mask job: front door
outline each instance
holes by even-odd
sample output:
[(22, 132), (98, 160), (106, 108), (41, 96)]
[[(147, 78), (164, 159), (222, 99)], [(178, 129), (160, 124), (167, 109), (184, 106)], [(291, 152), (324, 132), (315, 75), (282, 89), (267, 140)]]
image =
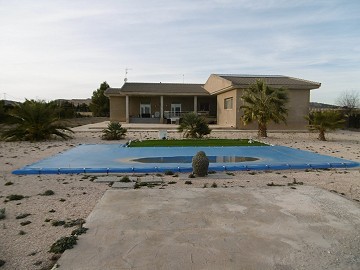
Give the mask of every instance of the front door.
[(140, 104), (140, 116), (143, 118), (150, 118), (151, 116), (151, 104)]
[(181, 104), (171, 104), (171, 117), (180, 117), (181, 109)]

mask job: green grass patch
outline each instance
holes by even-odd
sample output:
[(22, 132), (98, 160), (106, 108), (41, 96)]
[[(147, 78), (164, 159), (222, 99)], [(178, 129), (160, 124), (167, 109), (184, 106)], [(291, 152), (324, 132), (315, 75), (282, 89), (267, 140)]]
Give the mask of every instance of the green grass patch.
[(128, 147), (182, 147), (201, 146), (205, 147), (210, 146), (269, 146), (261, 142), (256, 141), (252, 141), (250, 144), (248, 139), (185, 139), (181, 140), (155, 140), (133, 141)]

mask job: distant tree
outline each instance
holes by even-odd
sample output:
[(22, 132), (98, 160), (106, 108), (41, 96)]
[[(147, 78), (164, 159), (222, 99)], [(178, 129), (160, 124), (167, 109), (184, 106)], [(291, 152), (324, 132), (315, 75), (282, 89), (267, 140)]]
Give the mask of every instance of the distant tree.
[(74, 118), (76, 117), (76, 113), (74, 104), (66, 100), (55, 100), (50, 102), (50, 105), (54, 107), (55, 112), (59, 119), (69, 119)]
[(100, 88), (93, 92), (92, 99), (90, 106), (90, 107), (91, 112), (92, 110), (93, 116), (102, 117), (108, 117), (110, 114), (110, 105), (109, 98), (104, 95), (105, 91), (110, 87), (107, 83), (108, 82), (103, 82), (100, 86)]
[(325, 110), (323, 111), (317, 111), (313, 112), (306, 116), (305, 117), (309, 122), (309, 123), (308, 127), (310, 131), (317, 131), (319, 132), (318, 139), (322, 141), (326, 141), (325, 134), (325, 132), (327, 132), (331, 130), (335, 130), (343, 127), (345, 122), (345, 121), (341, 113), (337, 111), (333, 110)]
[(12, 116), (11, 121), (12, 125), (9, 129), (2, 132), (1, 137), (2, 139), (10, 141), (41, 141), (50, 139), (54, 136), (63, 138), (64, 139), (68, 139), (72, 137), (65, 132), (72, 132), (70, 129), (62, 124), (58, 123), (58, 117), (52, 104), (42, 101), (26, 100), (24, 103), (18, 104), (11, 110), (10, 115)]
[(269, 122), (273, 121), (274, 123), (278, 123), (282, 122), (286, 123), (286, 119), (288, 110), (286, 107), (288, 100), (288, 96), (287, 92), (285, 88), (272, 88), (267, 85), (264, 80), (257, 80), (255, 84), (250, 85), (248, 89), (244, 89), (243, 94), (241, 98), (244, 102), (244, 105), (240, 106), (244, 113), (242, 119), (245, 125), (254, 121), (258, 122), (258, 137), (267, 137), (267, 126)]
[(4, 100), (0, 100), (0, 123), (4, 123), (6, 120), (8, 116), (8, 114), (5, 106), (5, 102)]
[(88, 105), (85, 103), (80, 103), (82, 104), (78, 104), (76, 107), (76, 111), (79, 112), (89, 112), (90, 110), (89, 105)]
[(354, 110), (360, 108), (360, 93), (355, 91), (344, 91), (346, 92), (342, 92), (338, 98), (336, 103), (343, 108), (347, 110), (348, 113), (350, 113)]
[(206, 135), (210, 134), (211, 130), (208, 125), (204, 118), (192, 112), (184, 115), (180, 124), (178, 128), (178, 132), (183, 132), (183, 136), (187, 138), (189, 137), (192, 138), (201, 138), (205, 135)]

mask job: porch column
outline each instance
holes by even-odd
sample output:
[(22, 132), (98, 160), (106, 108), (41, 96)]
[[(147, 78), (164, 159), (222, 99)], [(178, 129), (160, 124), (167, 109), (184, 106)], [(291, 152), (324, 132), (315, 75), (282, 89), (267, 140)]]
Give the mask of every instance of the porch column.
[(160, 122), (163, 123), (164, 117), (163, 102), (163, 96), (160, 96)]
[(194, 113), (197, 114), (197, 96), (194, 96)]
[(126, 95), (126, 123), (129, 123), (129, 97), (130, 96)]

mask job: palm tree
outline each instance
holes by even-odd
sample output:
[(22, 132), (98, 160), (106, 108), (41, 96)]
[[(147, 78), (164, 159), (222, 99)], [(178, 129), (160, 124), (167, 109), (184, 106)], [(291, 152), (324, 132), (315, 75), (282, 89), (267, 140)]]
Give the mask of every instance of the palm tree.
[(244, 101), (244, 105), (240, 106), (244, 113), (241, 118), (245, 125), (254, 121), (258, 122), (258, 137), (267, 137), (267, 124), (272, 121), (276, 123), (284, 122), (286, 125), (286, 120), (288, 109), (286, 108), (286, 104), (288, 101), (288, 96), (287, 92), (285, 88), (271, 88), (262, 80), (257, 80), (255, 84), (250, 85), (247, 89), (243, 90), (243, 94), (241, 98)]
[(12, 116), (10, 128), (1, 134), (2, 139), (10, 141), (37, 141), (48, 140), (54, 135), (66, 139), (72, 138), (71, 136), (65, 133), (65, 131), (72, 132), (69, 128), (59, 123), (54, 106), (43, 101), (26, 100), (24, 103), (16, 105), (9, 114)]
[(178, 128), (178, 132), (184, 132), (183, 136), (187, 138), (189, 137), (192, 138), (201, 138), (205, 135), (206, 135), (210, 134), (211, 130), (203, 117), (199, 116), (192, 112), (184, 115), (180, 124)]
[(326, 110), (324, 111), (318, 111), (310, 113), (306, 116), (305, 117), (309, 122), (308, 128), (312, 131), (317, 131), (319, 132), (318, 139), (322, 141), (326, 141), (325, 134), (326, 131), (339, 129), (344, 126), (345, 121), (343, 117), (340, 112), (333, 110)]

